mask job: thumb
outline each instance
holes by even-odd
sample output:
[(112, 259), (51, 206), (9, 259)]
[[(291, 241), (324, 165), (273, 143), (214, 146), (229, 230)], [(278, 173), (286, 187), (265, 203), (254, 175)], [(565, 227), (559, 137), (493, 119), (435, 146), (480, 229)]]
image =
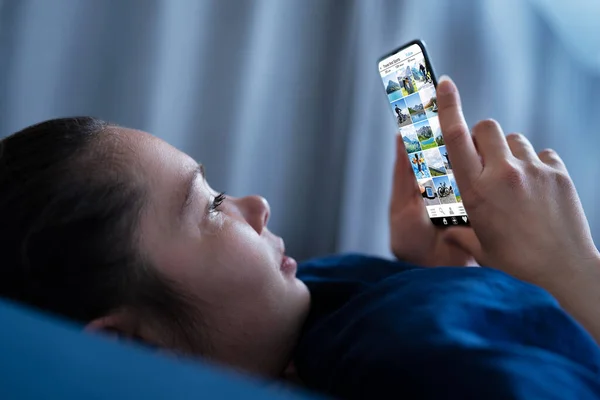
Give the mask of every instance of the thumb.
[(448, 243), (458, 247), (473, 257), (477, 261), (479, 265), (485, 265), (484, 254), (481, 245), (473, 229), (464, 227), (455, 227), (453, 228), (449, 228), (444, 231), (444, 240)]

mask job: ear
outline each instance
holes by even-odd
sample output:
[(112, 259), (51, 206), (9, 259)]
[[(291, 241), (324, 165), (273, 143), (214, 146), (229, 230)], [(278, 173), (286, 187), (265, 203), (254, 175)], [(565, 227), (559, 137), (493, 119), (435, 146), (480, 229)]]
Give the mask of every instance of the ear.
[(137, 335), (131, 324), (123, 313), (109, 315), (98, 318), (92, 321), (85, 326), (84, 330), (88, 332), (101, 333), (117, 340), (120, 339), (130, 339), (136, 337)]
[(89, 332), (102, 334), (113, 340), (128, 342), (132, 342), (154, 349), (161, 349), (162, 346), (158, 345), (159, 341), (154, 332), (135, 323), (136, 319), (128, 313), (124, 312), (118, 312), (93, 320), (84, 327), (84, 331)]

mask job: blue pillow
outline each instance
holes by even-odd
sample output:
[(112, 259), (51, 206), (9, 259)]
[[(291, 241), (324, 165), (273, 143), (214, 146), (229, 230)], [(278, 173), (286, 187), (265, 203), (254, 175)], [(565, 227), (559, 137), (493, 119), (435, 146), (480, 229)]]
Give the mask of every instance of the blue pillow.
[(203, 363), (188, 360), (176, 360), (155, 354), (144, 348), (121, 344), (100, 337), (82, 333), (80, 328), (47, 317), (11, 303), (0, 301), (0, 399), (59, 399), (63, 400), (100, 399), (248, 399), (310, 398), (300, 393), (295, 395), (291, 392), (276, 392), (272, 383), (252, 381)]

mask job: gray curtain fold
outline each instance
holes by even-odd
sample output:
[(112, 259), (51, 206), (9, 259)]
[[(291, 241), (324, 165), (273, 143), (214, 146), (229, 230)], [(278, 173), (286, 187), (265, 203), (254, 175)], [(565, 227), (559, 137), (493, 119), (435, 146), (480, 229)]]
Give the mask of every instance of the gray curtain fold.
[(272, 206), (271, 229), (285, 238), (289, 252), (300, 259), (340, 251), (357, 251), (388, 256), (387, 214), (394, 152), (394, 122), (376, 67), (378, 57), (407, 41), (419, 37), (427, 42), (437, 73), (451, 74), (461, 89), (468, 123), (491, 116), (501, 122), (507, 131), (523, 131), (539, 149), (552, 146), (564, 157), (579, 191), (596, 239), (600, 233), (600, 213), (596, 208), (598, 164), (600, 68), (584, 62), (540, 9), (540, 1), (498, 0), (481, 1), (307, 0), (289, 1), (271, 0), (0, 0), (0, 135), (6, 135), (33, 123), (57, 116), (92, 115), (158, 135), (205, 164), (210, 184), (233, 195), (263, 194)]

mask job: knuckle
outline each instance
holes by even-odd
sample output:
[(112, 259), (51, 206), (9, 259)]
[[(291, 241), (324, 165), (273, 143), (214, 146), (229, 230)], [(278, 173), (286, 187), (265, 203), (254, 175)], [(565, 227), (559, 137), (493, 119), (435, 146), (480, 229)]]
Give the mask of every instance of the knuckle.
[(555, 161), (559, 161), (561, 160), (556, 151), (552, 149), (548, 148), (539, 152), (539, 156), (545, 158), (550, 159)]
[(444, 130), (443, 134), (444, 140), (447, 144), (450, 143), (450, 145), (457, 144), (461, 143), (465, 136), (467, 136), (468, 132), (465, 126), (461, 123), (455, 123)]
[(476, 131), (486, 131), (490, 130), (497, 129), (499, 128), (499, 124), (496, 120), (492, 119), (485, 119), (480, 121), (474, 126), (473, 130)]
[(512, 189), (520, 189), (525, 187), (526, 177), (525, 171), (518, 166), (514, 164), (510, 163), (505, 163), (500, 169), (499, 176), (502, 182), (504, 182)]
[(566, 167), (562, 159), (557, 152), (552, 149), (545, 149), (538, 153), (538, 156), (543, 162), (552, 167), (557, 168), (560, 170), (565, 170), (566, 172)]
[(525, 140), (524, 136), (520, 133), (513, 133), (515, 132), (511, 133), (506, 136), (507, 140), (507, 141), (524, 142)]
[(567, 172), (563, 171), (558, 171), (554, 170), (552, 174), (553, 174), (553, 179), (558, 187), (562, 189), (568, 189), (574, 186), (573, 182), (570, 176)]

